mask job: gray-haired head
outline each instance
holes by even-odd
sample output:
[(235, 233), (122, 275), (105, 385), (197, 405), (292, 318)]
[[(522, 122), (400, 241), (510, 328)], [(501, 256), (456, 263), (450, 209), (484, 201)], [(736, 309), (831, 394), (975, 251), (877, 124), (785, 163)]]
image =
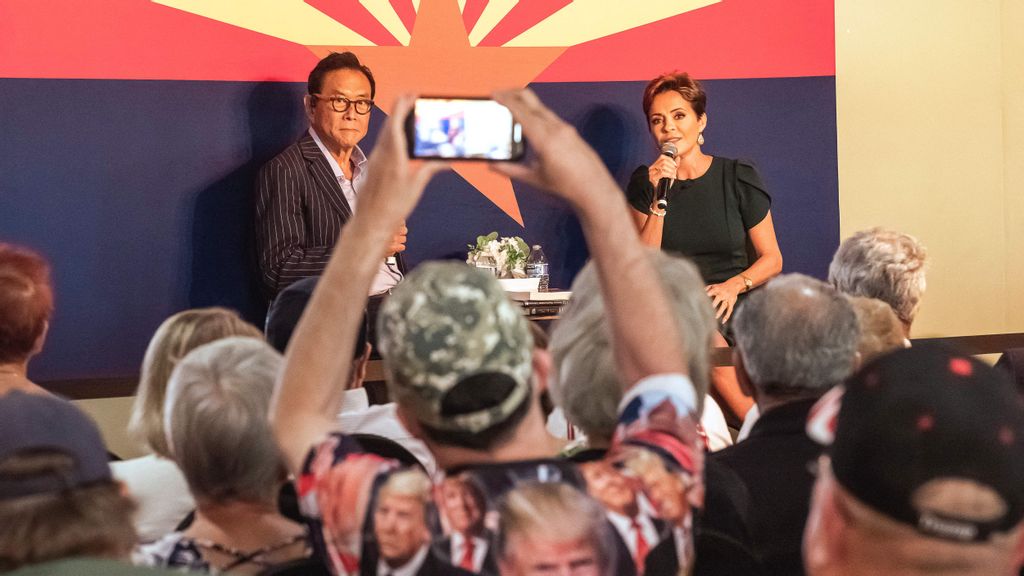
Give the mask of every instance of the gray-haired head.
[[(383, 304), (378, 317), (378, 346), (384, 362), (390, 394), (423, 424), (438, 431), (477, 433), (502, 423), (530, 398), (532, 369), (532, 337), (521, 309), (511, 300), (493, 277), (463, 263), (434, 262), (423, 264), (411, 273)], [(457, 388), (462, 396), (466, 385), (476, 387), (473, 393), (484, 397), (494, 389), (506, 390), (491, 405), (465, 412), (455, 410), (445, 399)]]
[(818, 395), (844, 380), (855, 366), (859, 331), (856, 315), (847, 297), (825, 283), (801, 274), (790, 274), (777, 277), (761, 289), (752, 293), (738, 310), (734, 320), (737, 349), (751, 382), (762, 393), (773, 396), (801, 397)]
[[(553, 401), (564, 410), (569, 420), (584, 430), (592, 442), (601, 443), (611, 441), (618, 419), (618, 407), (623, 395), (611, 343), (611, 333), (595, 267), (591, 262), (583, 268), (572, 285), (572, 297), (553, 331), (550, 346), (554, 365), (549, 388)], [(684, 344), (689, 364), (690, 377), (696, 390), (698, 410), (702, 410), (710, 375), (710, 353), (715, 326), (712, 308), (699, 273), (694, 265), (684, 258), (653, 249), (648, 253), (665, 289), (680, 330), (685, 335)]]
[(926, 250), (914, 236), (878, 227), (861, 231), (843, 241), (837, 250), (829, 267), (829, 282), (843, 293), (878, 299), (890, 305), (904, 325), (909, 328), (916, 314), (926, 287)]
[(283, 478), (283, 464), (268, 422), (268, 409), (274, 385), (282, 364), (282, 357), (266, 343), (253, 338), (230, 337), (196, 348), (177, 364), (169, 380), (164, 407), (165, 428), (172, 457), (183, 473), (196, 500), (217, 502), (230, 501), (273, 502)]

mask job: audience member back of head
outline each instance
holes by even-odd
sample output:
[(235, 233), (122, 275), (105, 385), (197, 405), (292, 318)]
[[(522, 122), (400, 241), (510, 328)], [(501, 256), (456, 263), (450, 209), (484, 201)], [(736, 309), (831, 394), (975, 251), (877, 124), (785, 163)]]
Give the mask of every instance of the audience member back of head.
[(814, 403), (825, 392), (842, 382), (855, 367), (859, 332), (856, 316), (847, 298), (825, 283), (802, 275), (790, 274), (778, 277), (750, 295), (737, 314), (734, 325), (737, 342), (734, 355), (741, 385), (753, 395), (761, 412), (747, 439), (709, 457), (733, 469), (746, 485), (750, 506), (747, 516), (755, 551), (769, 574), (802, 574), (801, 539), (813, 480), (812, 467), (822, 448), (805, 435), (805, 422)]

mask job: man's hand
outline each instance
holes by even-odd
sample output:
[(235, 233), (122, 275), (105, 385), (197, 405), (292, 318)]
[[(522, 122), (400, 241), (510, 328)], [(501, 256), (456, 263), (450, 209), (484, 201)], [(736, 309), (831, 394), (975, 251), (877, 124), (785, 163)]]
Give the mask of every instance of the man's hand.
[(387, 256), (391, 256), (406, 250), (406, 246), (408, 229), (403, 223), (399, 228), (387, 249)]

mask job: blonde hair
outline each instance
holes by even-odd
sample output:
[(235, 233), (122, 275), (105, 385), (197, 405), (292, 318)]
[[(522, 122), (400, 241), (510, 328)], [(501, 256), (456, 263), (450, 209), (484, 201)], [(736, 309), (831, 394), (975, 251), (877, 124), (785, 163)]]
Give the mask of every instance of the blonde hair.
[(906, 341), (902, 324), (891, 307), (887, 304), (877, 299), (858, 296), (850, 296), (850, 301), (856, 314), (860, 332), (859, 342), (857, 347), (863, 365), (878, 357), (906, 346)]
[(176, 364), (190, 351), (204, 344), (230, 336), (244, 336), (263, 339), (262, 332), (256, 327), (246, 322), (232, 310), (218, 307), (210, 307), (179, 312), (165, 320), (156, 331), (147, 348), (143, 361), (140, 379), (128, 426), (128, 432), (158, 455), (169, 458), (170, 454), (166, 441), (163, 423), (163, 408), (167, 383)]
[(610, 573), (615, 564), (614, 551), (603, 508), (593, 499), (576, 488), (562, 482), (542, 483), (524, 483), (507, 493), (499, 505), (499, 529), (495, 546), (497, 558), (507, 560), (515, 538), (528, 538), (559, 541), (574, 541), (586, 539), (592, 546), (598, 558), (598, 565), (606, 567), (606, 573)]
[(417, 468), (411, 468), (398, 471), (390, 474), (377, 493), (382, 496), (387, 495), (416, 499), (426, 504), (431, 503), (432, 490), (433, 486), (427, 475)]

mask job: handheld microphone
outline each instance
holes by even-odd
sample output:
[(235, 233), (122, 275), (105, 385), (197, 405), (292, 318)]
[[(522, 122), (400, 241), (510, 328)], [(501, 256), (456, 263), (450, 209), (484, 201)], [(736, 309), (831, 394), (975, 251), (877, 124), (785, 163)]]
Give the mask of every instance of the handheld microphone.
[[(668, 205), (667, 200), (667, 194), (669, 190), (674, 183), (674, 178), (665, 177), (660, 179), (657, 187), (656, 196), (656, 205), (659, 210), (666, 210)], [(670, 142), (665, 142), (661, 148), (661, 154), (674, 159), (677, 153), (677, 149), (674, 143)]]

